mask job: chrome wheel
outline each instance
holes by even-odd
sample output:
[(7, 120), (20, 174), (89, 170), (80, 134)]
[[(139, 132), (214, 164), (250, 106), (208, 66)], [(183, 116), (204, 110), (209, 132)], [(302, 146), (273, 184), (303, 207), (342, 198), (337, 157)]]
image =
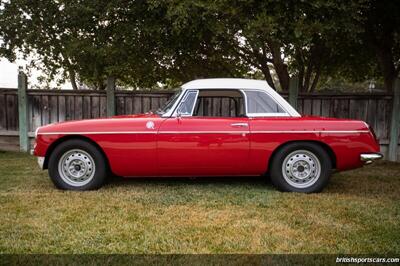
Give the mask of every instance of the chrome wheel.
[(294, 187), (299, 188), (306, 188), (312, 186), (319, 178), (321, 174), (321, 165), (320, 161), (317, 156), (313, 153), (309, 151), (305, 150), (296, 150), (285, 157), (282, 166), (282, 172), (283, 176), (287, 183)]
[(89, 183), (93, 179), (95, 172), (95, 165), (94, 160), (90, 154), (85, 151), (78, 149), (73, 149), (64, 153), (61, 157), (58, 164), (58, 171), (60, 176), (64, 182), (72, 186), (78, 187), (83, 186)]

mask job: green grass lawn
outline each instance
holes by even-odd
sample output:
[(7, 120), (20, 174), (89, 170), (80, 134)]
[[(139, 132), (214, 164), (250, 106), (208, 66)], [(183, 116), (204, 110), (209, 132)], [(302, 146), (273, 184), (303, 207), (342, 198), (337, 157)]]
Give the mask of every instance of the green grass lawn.
[(236, 253), (357, 253), (361, 254), (378, 253), (389, 253), (400, 254), (400, 165), (384, 162), (353, 171), (334, 174), (329, 185), (321, 194), (280, 193), (261, 178), (236, 178), (124, 180), (114, 179), (98, 191), (84, 192), (66, 192), (55, 189), (49, 179), (46, 171), (39, 171), (34, 157), (25, 154), (0, 152), (0, 253)]

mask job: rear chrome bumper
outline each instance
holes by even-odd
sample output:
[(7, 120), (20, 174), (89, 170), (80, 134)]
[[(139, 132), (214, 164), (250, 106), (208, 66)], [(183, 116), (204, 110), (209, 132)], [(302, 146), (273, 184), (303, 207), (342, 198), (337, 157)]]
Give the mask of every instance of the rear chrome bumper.
[(364, 154), (360, 154), (360, 160), (365, 164), (371, 164), (373, 161), (378, 160), (383, 158), (383, 155), (379, 153), (366, 153)]

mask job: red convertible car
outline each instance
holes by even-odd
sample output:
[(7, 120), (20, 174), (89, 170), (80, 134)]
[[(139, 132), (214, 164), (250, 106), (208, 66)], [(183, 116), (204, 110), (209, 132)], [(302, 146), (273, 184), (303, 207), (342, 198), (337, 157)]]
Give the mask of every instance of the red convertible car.
[[(36, 132), (36, 143), (33, 153), (37, 157), (41, 169), (48, 169), (49, 175), (57, 188), (73, 190), (87, 190), (100, 188), (109, 173), (120, 176), (131, 177), (157, 176), (161, 177), (178, 176), (254, 176), (269, 174), (272, 184), (282, 191), (303, 192), (308, 193), (321, 191), (327, 184), (333, 170), (345, 170), (360, 167), (382, 157), (373, 130), (363, 121), (315, 117), (303, 117), (264, 81), (240, 79), (206, 79), (192, 81), (183, 85), (164, 107), (153, 113), (118, 116), (110, 118), (65, 122), (39, 127)], [(211, 101), (215, 98), (222, 99), (217, 101)]]

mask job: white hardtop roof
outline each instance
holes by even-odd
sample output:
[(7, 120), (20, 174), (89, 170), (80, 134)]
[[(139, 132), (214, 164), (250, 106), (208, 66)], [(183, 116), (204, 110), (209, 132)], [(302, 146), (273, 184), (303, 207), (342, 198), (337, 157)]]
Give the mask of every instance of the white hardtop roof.
[(200, 79), (191, 81), (184, 84), (182, 86), (183, 89), (254, 89), (269, 90), (273, 90), (266, 81), (260, 80), (247, 79), (233, 78), (211, 78), (209, 79)]
[[(243, 79), (235, 78), (216, 78), (212, 79), (200, 79), (191, 81), (182, 85), (183, 90), (194, 89), (250, 89), (263, 90), (273, 98), (287, 113), (289, 115), (293, 117), (300, 117), (300, 115), (285, 99), (269, 86), (267, 82), (262, 80)], [(277, 116), (274, 113), (273, 116)]]

